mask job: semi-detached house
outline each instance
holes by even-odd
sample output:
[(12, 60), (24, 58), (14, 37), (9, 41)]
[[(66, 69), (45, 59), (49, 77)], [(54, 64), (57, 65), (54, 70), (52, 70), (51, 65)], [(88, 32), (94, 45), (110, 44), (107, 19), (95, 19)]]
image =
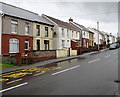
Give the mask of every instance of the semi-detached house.
[[(17, 58), (17, 62), (18, 64), (21, 63), (21, 59), (20, 61), (22, 55), (30, 55), (33, 49), (33, 31), (34, 23), (40, 23), (46, 26), (46, 27), (50, 26), (50, 27), (54, 26), (50, 24), (43, 19), (41, 19), (39, 15), (36, 13), (20, 8), (14, 6), (1, 2), (0, 3), (0, 34), (0, 53), (2, 56), (9, 57), (11, 55), (15, 55), (19, 58)], [(43, 29), (45, 29), (44, 26)], [(50, 43), (51, 45), (53, 44), (51, 43)], [(48, 44), (47, 46), (49, 47)]]

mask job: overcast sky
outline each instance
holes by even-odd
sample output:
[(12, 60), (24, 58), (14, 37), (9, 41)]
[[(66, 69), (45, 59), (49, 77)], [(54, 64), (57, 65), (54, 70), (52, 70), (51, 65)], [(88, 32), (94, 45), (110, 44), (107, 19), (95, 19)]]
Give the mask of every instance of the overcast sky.
[[(57, 18), (66, 22), (68, 22), (68, 20), (70, 17), (74, 20), (73, 21), (85, 26), (86, 27), (98, 28), (97, 27), (97, 23), (95, 22), (99, 21), (100, 25), (99, 24), (99, 29), (106, 32), (111, 33), (114, 35), (116, 35), (118, 31), (118, 1), (120, 0), (90, 0), (88, 3), (88, 0), (84, 0), (86, 2), (82, 2), (83, 0), (51, 0), (51, 3), (50, 0), (0, 0), (0, 1), (8, 3), (16, 6), (21, 7), (28, 10), (35, 12), (41, 15), (42, 14), (44, 14)], [(103, 2), (100, 2), (101, 1)]]

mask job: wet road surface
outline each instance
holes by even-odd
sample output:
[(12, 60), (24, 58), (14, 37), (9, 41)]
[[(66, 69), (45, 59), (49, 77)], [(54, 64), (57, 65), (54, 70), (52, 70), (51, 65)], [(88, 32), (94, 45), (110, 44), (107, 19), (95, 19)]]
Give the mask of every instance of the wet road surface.
[(47, 66), (41, 67), (35, 67), (23, 70), (16, 71), (3, 74), (0, 80), (3, 84), (2, 83), (3, 88), (0, 92), (4, 95), (112, 95), (116, 93), (118, 89), (118, 84), (114, 83), (115, 82), (113, 81), (118, 79), (118, 49), (114, 50), (110, 50), (95, 54), (80, 58), (78, 58), (61, 62), (45, 65)]

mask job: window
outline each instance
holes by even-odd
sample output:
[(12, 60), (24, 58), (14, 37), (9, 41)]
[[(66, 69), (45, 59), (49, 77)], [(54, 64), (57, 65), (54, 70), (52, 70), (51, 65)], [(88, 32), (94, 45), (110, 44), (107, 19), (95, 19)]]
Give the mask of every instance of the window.
[(69, 37), (69, 30), (67, 30), (67, 37)]
[(72, 37), (74, 36), (73, 33), (74, 34), (72, 30)]
[(45, 37), (48, 37), (48, 27), (45, 27)]
[(25, 34), (29, 34), (29, 25), (30, 27), (29, 23), (25, 23)]
[(49, 40), (44, 40), (44, 42), (45, 50), (49, 50)]
[(64, 37), (64, 29), (62, 29), (62, 37)]
[(11, 38), (9, 41), (9, 45), (10, 43), (9, 48), (9, 52), (11, 53), (15, 53), (19, 52), (19, 40), (15, 38)]
[(65, 47), (65, 40), (62, 40), (62, 47)]
[(18, 22), (14, 20), (12, 20), (11, 23), (11, 28), (12, 32), (11, 30), (12, 33), (17, 33), (18, 27)]
[(39, 36), (40, 36), (40, 25), (36, 25), (36, 35)]
[(84, 38), (84, 46), (86, 46), (86, 40)]
[(29, 50), (29, 39), (25, 39), (25, 50)]
[(37, 40), (36, 44), (37, 42), (36, 46), (37, 44), (37, 49), (39, 52), (40, 48), (40, 40)]
[(78, 38), (78, 32), (76, 32), (76, 38)]

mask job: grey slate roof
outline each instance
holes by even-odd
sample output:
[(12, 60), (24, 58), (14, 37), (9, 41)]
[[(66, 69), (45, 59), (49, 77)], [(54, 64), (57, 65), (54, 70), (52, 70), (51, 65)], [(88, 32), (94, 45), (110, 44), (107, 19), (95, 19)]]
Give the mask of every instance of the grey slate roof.
[(81, 30), (77, 27), (72, 25), (71, 24), (60, 20), (52, 17), (50, 16), (48, 16), (44, 14), (42, 15), (48, 18), (57, 24), (61, 27), (64, 27), (72, 30), (79, 31)]
[(1, 2), (0, 3), (0, 9), (3, 13), (7, 15), (16, 17), (28, 20), (33, 21), (39, 22), (51, 25), (54, 25), (40, 16), (39, 15), (39, 14), (26, 10), (15, 6), (11, 5)]
[(87, 28), (82, 25), (79, 24), (75, 22), (72, 22), (75, 24), (81, 28), (81, 29), (85, 31), (89, 31)]

